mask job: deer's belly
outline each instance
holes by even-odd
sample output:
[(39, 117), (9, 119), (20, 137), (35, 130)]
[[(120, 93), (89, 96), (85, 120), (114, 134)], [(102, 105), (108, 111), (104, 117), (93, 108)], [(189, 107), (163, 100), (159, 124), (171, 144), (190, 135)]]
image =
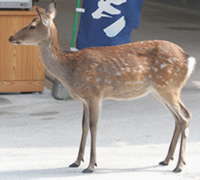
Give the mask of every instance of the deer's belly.
[(109, 90), (105, 91), (104, 96), (105, 99), (116, 99), (120, 100), (131, 99), (139, 98), (146, 95), (150, 92), (150, 87), (148, 85), (142, 84), (128, 84), (121, 87), (115, 87)]

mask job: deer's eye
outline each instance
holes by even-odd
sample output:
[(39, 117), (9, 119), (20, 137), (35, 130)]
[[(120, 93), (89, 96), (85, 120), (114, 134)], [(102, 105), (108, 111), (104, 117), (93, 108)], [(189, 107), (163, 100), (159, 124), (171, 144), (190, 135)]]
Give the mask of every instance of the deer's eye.
[(36, 28), (35, 26), (30, 26), (30, 30), (31, 28), (32, 30)]

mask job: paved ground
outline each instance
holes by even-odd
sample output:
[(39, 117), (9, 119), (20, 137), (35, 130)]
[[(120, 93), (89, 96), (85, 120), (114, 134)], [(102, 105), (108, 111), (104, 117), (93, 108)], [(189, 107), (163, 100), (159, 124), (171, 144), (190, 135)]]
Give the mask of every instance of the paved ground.
[(200, 160), (200, 139), (199, 126), (200, 128), (199, 113), (200, 105), (198, 100), (200, 96), (199, 90), (184, 90), (182, 96), (183, 101), (188, 107), (193, 115), (190, 131), (189, 142), (187, 148), (186, 160), (187, 164), (181, 174), (175, 174), (171, 172), (176, 165), (178, 154), (178, 147), (176, 152), (175, 159), (169, 166), (165, 167), (157, 165), (166, 155), (173, 130), (174, 124), (171, 116), (164, 107), (150, 96), (133, 101), (115, 102), (117, 101), (105, 101), (103, 106), (101, 118), (99, 124), (97, 150), (97, 157), (98, 167), (93, 175), (84, 175), (80, 172), (87, 167), (89, 160), (89, 141), (87, 147), (85, 161), (79, 169), (71, 169), (67, 166), (76, 159), (81, 133), (81, 123), (82, 107), (80, 103), (76, 101), (57, 101), (52, 98), (50, 91), (46, 89), (43, 94), (11, 95), (0, 95), (0, 113), (1, 119), (0, 124), (0, 179), (9, 180), (55, 179), (55, 180), (71, 178), (72, 179), (77, 179), (81, 178), (86, 179), (112, 179), (116, 178), (137, 179), (200, 179), (200, 171), (198, 163)]
[[(0, 94), (0, 179), (5, 180), (39, 180), (90, 179), (148, 179), (200, 180), (200, 170), (199, 166), (200, 158), (200, 123), (199, 119), (200, 105), (199, 101), (200, 97), (200, 67), (198, 63), (196, 69), (182, 93), (182, 99), (193, 115), (191, 124), (186, 156), (186, 165), (182, 173), (176, 174), (170, 172), (175, 168), (178, 156), (178, 145), (175, 158), (168, 167), (164, 167), (157, 165), (166, 155), (173, 131), (174, 123), (172, 116), (164, 107), (151, 96), (147, 96), (142, 99), (138, 99), (134, 101), (104, 101), (103, 108), (99, 125), (97, 147), (97, 159), (98, 167), (92, 175), (85, 175), (80, 172), (87, 167), (89, 160), (89, 141), (88, 139), (85, 161), (79, 169), (72, 169), (67, 167), (76, 159), (81, 133), (81, 124), (82, 106), (80, 102), (70, 100), (68, 101), (56, 101), (51, 95), (50, 89), (45, 88), (44, 94)], [(150, 3), (145, 3), (144, 5), (140, 29), (134, 33), (132, 40), (157, 39), (163, 39), (172, 41), (178, 43), (191, 54), (196, 57), (199, 63), (200, 56), (199, 47), (200, 37), (199, 24), (200, 16), (197, 14), (188, 14), (184, 11), (177, 9), (160, 6), (154, 6)], [(61, 19), (58, 15), (58, 26)]]

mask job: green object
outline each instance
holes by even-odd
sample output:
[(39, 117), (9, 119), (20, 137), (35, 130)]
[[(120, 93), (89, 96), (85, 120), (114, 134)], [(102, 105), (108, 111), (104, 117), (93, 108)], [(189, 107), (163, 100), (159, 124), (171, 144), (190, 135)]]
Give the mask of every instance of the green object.
[[(75, 41), (76, 31), (78, 18), (79, 13), (78, 15), (79, 11), (78, 13), (76, 9), (75, 16), (74, 24), (72, 37), (71, 46), (71, 50), (76, 48), (74, 46)], [(77, 0), (77, 4), (76, 8), (79, 8), (80, 6), (80, 0)]]

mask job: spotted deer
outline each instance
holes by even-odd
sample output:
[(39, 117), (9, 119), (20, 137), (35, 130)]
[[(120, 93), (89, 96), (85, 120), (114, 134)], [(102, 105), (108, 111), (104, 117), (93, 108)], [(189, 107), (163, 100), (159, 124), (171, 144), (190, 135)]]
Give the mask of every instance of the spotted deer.
[(91, 134), (91, 150), (89, 167), (82, 172), (89, 173), (93, 172), (96, 164), (96, 147), (97, 125), (101, 109), (103, 99), (111, 99), (124, 100), (138, 98), (150, 93), (154, 96), (171, 112), (175, 119), (175, 129), (167, 155), (164, 161), (160, 162), (160, 165), (168, 165), (173, 158), (175, 150), (179, 138), (181, 135), (180, 151), (177, 165), (173, 172), (181, 172), (185, 163), (186, 142), (188, 137), (191, 114), (180, 100), (180, 95), (182, 87), (190, 76), (194, 68), (195, 63), (195, 59), (184, 52), (182, 48), (177, 45), (170, 42), (158, 40), (144, 41), (109, 47), (99, 47), (87, 48), (74, 52), (65, 52), (59, 47), (56, 27), (53, 20), (56, 16), (57, 12), (56, 2), (53, 0), (48, 6), (45, 12), (38, 8), (36, 10), (38, 14), (28, 25), (9, 38), (9, 42), (15, 45), (35, 45), (38, 47), (45, 67), (53, 76), (61, 81), (74, 99), (79, 100), (83, 103), (82, 134), (77, 160), (69, 167), (79, 167), (84, 157), (87, 136), (89, 129)]

